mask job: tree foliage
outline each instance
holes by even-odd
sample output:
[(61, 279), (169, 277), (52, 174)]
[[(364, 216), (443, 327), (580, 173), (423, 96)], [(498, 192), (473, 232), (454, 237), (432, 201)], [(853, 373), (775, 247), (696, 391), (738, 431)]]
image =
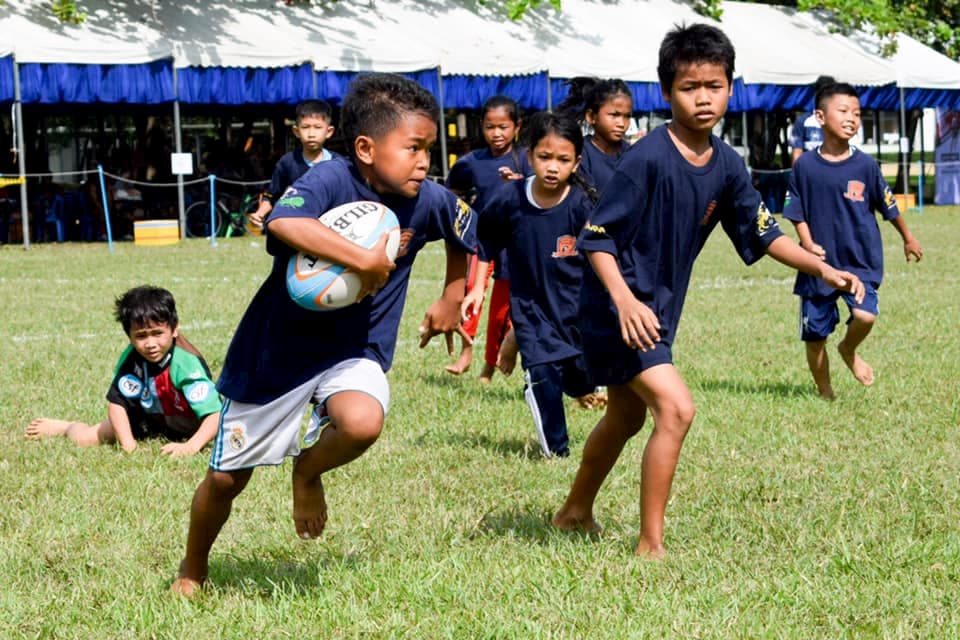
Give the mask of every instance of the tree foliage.
[[(872, 28), (880, 38), (880, 54), (891, 55), (896, 51), (896, 33), (903, 32), (956, 60), (960, 60), (960, 0), (771, 0), (763, 3), (796, 7), (801, 10), (827, 10), (831, 17), (831, 26), (839, 32), (848, 33), (861, 28)], [(506, 16), (514, 20), (521, 20), (527, 12), (548, 5), (557, 11), (562, 10), (562, 0), (477, 0), (481, 5), (502, 7)], [(63, 22), (76, 24), (85, 21), (86, 15), (82, 8), (82, 0), (51, 0), (50, 4), (52, 13)], [(703, 15), (722, 21), (723, 9), (722, 0), (690, 0), (694, 8)], [(285, 4), (328, 4), (339, 0), (285, 0)]]

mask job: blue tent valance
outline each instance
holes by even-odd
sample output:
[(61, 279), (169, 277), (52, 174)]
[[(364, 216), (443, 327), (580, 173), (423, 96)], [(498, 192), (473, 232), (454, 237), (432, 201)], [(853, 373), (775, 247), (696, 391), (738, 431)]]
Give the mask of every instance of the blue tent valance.
[(314, 96), (314, 91), (311, 65), (304, 64), (296, 67), (266, 68), (213, 67), (189, 67), (177, 69), (178, 98), (185, 104), (241, 105), (248, 104), (294, 104)]
[(13, 77), (14, 71), (13, 56), (0, 58), (0, 102), (12, 102), (15, 97)]
[[(323, 99), (335, 105), (339, 105), (346, 93), (349, 83), (362, 72), (351, 72), (323, 70), (316, 72), (316, 97)], [(436, 96), (438, 92), (438, 74), (436, 69), (426, 69), (422, 70), (402, 73), (401, 75), (416, 82)]]
[(487, 98), (499, 94), (507, 95), (515, 99), (521, 108), (538, 110), (547, 108), (547, 78), (546, 73), (514, 76), (476, 75), (455, 75), (443, 77), (444, 107), (455, 109), (480, 109)]
[(21, 98), (23, 103), (53, 104), (58, 103), (108, 103), (155, 104), (174, 101), (172, 81), (172, 60), (161, 60), (143, 64), (101, 65), (97, 64), (25, 63), (19, 66), (21, 78)]

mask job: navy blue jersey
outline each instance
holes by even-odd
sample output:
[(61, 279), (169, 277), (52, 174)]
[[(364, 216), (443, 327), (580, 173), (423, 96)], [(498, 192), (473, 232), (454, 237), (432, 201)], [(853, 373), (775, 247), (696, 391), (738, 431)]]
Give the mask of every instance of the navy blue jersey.
[[(515, 173), (527, 176), (533, 173), (528, 161), (526, 148), (514, 145), (510, 153), (499, 156), (493, 156), (488, 148), (473, 151), (459, 158), (452, 167), (446, 181), (448, 188), (464, 194), (471, 194), (472, 200), (467, 196), (472, 207), (478, 212), (482, 211), (489, 193), (504, 183), (499, 172), (500, 167), (506, 167)], [(508, 279), (506, 254), (504, 253), (496, 257), (494, 277), (498, 279)]]
[[(808, 223), (813, 241), (824, 248), (828, 264), (838, 269), (849, 271), (877, 289), (881, 284), (883, 272), (883, 247), (875, 211), (879, 211), (885, 220), (892, 220), (900, 215), (893, 193), (883, 177), (876, 161), (865, 153), (853, 149), (850, 157), (836, 163), (823, 158), (817, 150), (805, 153), (794, 164), (783, 214), (788, 220)], [(793, 293), (806, 297), (830, 295), (834, 290), (821, 279), (804, 273), (798, 273)]]
[(619, 153), (611, 155), (603, 152), (591, 141), (593, 136), (586, 136), (584, 140), (582, 157), (579, 171), (600, 193), (613, 176), (617, 163), (625, 150), (630, 146), (622, 141)]
[(532, 203), (527, 191), (532, 178), (503, 185), (492, 192), (486, 207), (479, 215), (478, 232), (482, 259), (506, 249), (510, 266), (510, 299), (511, 317), (525, 368), (580, 355), (580, 343), (577, 328), (580, 283), (582, 278), (584, 262), (576, 247), (576, 239), (593, 204), (580, 188), (572, 185), (565, 200), (550, 209), (542, 209)]
[(283, 155), (278, 161), (274, 169), (268, 191), (263, 193), (263, 198), (273, 205), (292, 184), (309, 170), (313, 166), (320, 162), (332, 159), (337, 155), (323, 148), (320, 158), (315, 163), (308, 163), (304, 157), (301, 149), (296, 149)]
[[(783, 234), (755, 191), (743, 161), (734, 150), (715, 136), (711, 136), (712, 157), (704, 167), (696, 167), (686, 161), (672, 141), (664, 124), (626, 150), (581, 235), (578, 246), (582, 251), (603, 251), (616, 256), (625, 281), (636, 298), (651, 308), (661, 323), (661, 341), (669, 346), (673, 342), (695, 260), (713, 229), (720, 223), (745, 263), (750, 264), (762, 257), (767, 246)], [(592, 269), (586, 269), (581, 290), (582, 328), (602, 338), (622, 341), (617, 313), (604, 287)]]
[(796, 120), (790, 130), (789, 139), (789, 145), (791, 149), (800, 149), (803, 151), (807, 151), (815, 149), (823, 142), (823, 134), (821, 125), (813, 112), (808, 112)]
[(316, 166), (293, 185), (277, 203), (267, 225), (280, 218), (316, 218), (333, 207), (358, 200), (381, 201), (395, 212), (400, 223), (401, 239), (395, 268), (384, 287), (374, 296), (338, 310), (321, 312), (307, 310), (296, 304), (287, 293), (285, 274), (288, 262), (295, 250), (271, 235), (267, 235), (267, 251), (275, 257), (272, 270), (247, 308), (228, 350), (218, 387), (226, 397), (238, 401), (262, 404), (279, 396), (336, 363), (352, 357), (366, 357), (378, 362), (385, 372), (391, 365), (412, 263), (417, 252), (429, 241), (441, 239), (472, 253), (476, 244), (476, 217), (470, 207), (445, 188), (430, 181), (424, 182), (418, 195), (412, 198), (379, 194), (369, 189), (350, 159), (340, 157)]

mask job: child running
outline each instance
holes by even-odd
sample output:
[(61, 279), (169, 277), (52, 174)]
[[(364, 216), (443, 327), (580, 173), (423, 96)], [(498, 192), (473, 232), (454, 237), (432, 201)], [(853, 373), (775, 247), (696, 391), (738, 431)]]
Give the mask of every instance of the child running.
[[(525, 150), (515, 144), (521, 125), (518, 105), (508, 96), (498, 95), (490, 98), (483, 104), (481, 128), (486, 147), (462, 156), (452, 167), (446, 183), (451, 190), (467, 199), (476, 211), (482, 211), (491, 190), (507, 181), (520, 179), (532, 173)], [(494, 284), (489, 307), (485, 351), (485, 364), (481, 374), (481, 381), (489, 382), (493, 375), (498, 361), (498, 353), (510, 326), (509, 301), (509, 278), (504, 252), (493, 259)], [(473, 295), (474, 302), (465, 311), (463, 328), (471, 340), (464, 339), (460, 355), (455, 362), (446, 366), (444, 370), (454, 375), (465, 373), (470, 367), (473, 355), (472, 340), (477, 331), (489, 276), (489, 263), (472, 257), (467, 282), (468, 290), (478, 289), (480, 296)]]
[(850, 294), (834, 290), (819, 278), (802, 272), (797, 275), (794, 293), (801, 297), (801, 339), (806, 345), (806, 358), (819, 394), (826, 399), (834, 399), (826, 343), (839, 321), (838, 298), (842, 297), (850, 312), (845, 337), (836, 345), (841, 358), (859, 382), (868, 386), (874, 383), (874, 370), (857, 353), (858, 348), (871, 331), (879, 314), (878, 290), (883, 277), (883, 244), (874, 212), (879, 211), (884, 219), (890, 221), (902, 237), (906, 261), (922, 259), (922, 248), (910, 231), (876, 162), (849, 144), (860, 127), (860, 102), (855, 88), (845, 82), (822, 85), (817, 93), (815, 116), (822, 129), (822, 145), (800, 156), (793, 168), (784, 216), (795, 224), (801, 246), (833, 266), (856, 274), (864, 283), (866, 294), (862, 302), (856, 302)]
[(263, 193), (259, 207), (249, 218), (254, 227), (262, 228), (263, 221), (273, 208), (278, 198), (298, 179), (317, 163), (332, 159), (335, 155), (324, 147), (328, 138), (333, 135), (332, 110), (330, 104), (322, 100), (307, 100), (298, 104), (295, 111), (296, 121), (292, 128), (293, 135), (300, 141), (301, 148), (290, 151), (283, 155), (276, 164), (268, 190)]
[(106, 398), (108, 402), (107, 419), (96, 425), (59, 419), (39, 418), (30, 423), (25, 434), (28, 439), (63, 435), (81, 447), (117, 443), (124, 451), (131, 452), (137, 448), (137, 441), (154, 437), (163, 437), (172, 441), (161, 447), (161, 454), (176, 457), (196, 454), (216, 435), (221, 404), (206, 363), (193, 346), (179, 334), (179, 322), (174, 298), (170, 292), (159, 287), (141, 286), (129, 290), (115, 300), (115, 318), (122, 326), (130, 342), (119, 359)]
[(712, 231), (721, 224), (745, 263), (753, 263), (766, 252), (784, 264), (820, 276), (832, 286), (851, 291), (859, 301), (863, 296), (863, 284), (852, 274), (836, 270), (785, 237), (753, 188), (750, 176), (737, 152), (710, 133), (724, 114), (732, 91), (735, 51), (725, 34), (713, 26), (698, 24), (673, 28), (660, 44), (658, 72), (661, 90), (672, 111), (672, 121), (650, 133), (626, 151), (581, 234), (577, 248), (586, 253), (593, 270), (585, 270), (581, 291), (579, 325), (589, 370), (596, 383), (608, 385), (609, 400), (606, 412), (586, 441), (581, 462), (568, 497), (551, 522), (558, 528), (599, 532), (592, 509), (599, 490), (628, 440), (640, 430), (650, 409), (654, 426), (644, 452), (641, 469), (641, 529), (636, 554), (653, 558), (664, 557), (664, 514), (681, 447), (695, 414), (692, 396), (673, 364), (671, 352), (694, 261)]
[[(444, 239), (447, 253), (446, 278), (442, 296), (429, 308), (419, 330), (421, 348), (436, 334), (445, 333), (452, 350), (452, 332), (458, 329), (468, 255), (476, 245), (476, 219), (471, 209), (451, 192), (427, 179), (431, 149), (436, 140), (439, 109), (432, 95), (414, 82), (392, 74), (368, 73), (353, 80), (342, 105), (342, 126), (351, 156), (319, 164), (288, 189), (267, 220), (267, 250), (275, 256), (273, 268), (245, 312), (228, 351), (218, 386), (226, 398), (208, 472), (193, 498), (186, 552), (171, 590), (190, 597), (207, 578), (209, 551), (228, 517), (235, 497), (243, 490), (257, 466), (277, 465), (292, 455), (293, 520), (298, 537), (318, 538), (325, 526), (328, 515), (321, 475), (358, 457), (378, 439), (389, 407), (389, 387), (385, 373), (391, 366), (413, 260), (427, 241)], [(284, 278), (288, 261), (298, 250), (350, 268), (361, 277), (367, 298), (337, 311), (315, 312), (301, 308), (288, 295)], [(372, 249), (364, 249), (319, 223), (318, 216), (336, 206), (360, 200), (381, 201), (395, 212), (402, 228), (400, 249), (394, 264), (385, 256), (386, 233)], [(300, 430), (304, 410), (311, 402), (314, 407), (304, 442), (311, 446), (301, 451)]]
[[(479, 217), (478, 233), (482, 258), (505, 251), (511, 268), (510, 303), (513, 325), (525, 373), (525, 398), (532, 413), (540, 444), (546, 457), (570, 455), (564, 407), (563, 393), (579, 398), (593, 390), (583, 360), (576, 329), (580, 284), (584, 263), (574, 244), (592, 206), (577, 170), (584, 144), (580, 126), (573, 118), (542, 112), (534, 115), (527, 124), (528, 157), (534, 176), (496, 188)], [(465, 308), (479, 292), (474, 289), (464, 301)]]
[(579, 170), (598, 191), (602, 191), (612, 177), (619, 158), (629, 146), (625, 139), (632, 114), (632, 94), (623, 80), (579, 77), (566, 82), (570, 92), (557, 108), (559, 112), (566, 113), (587, 124), (593, 129), (593, 133), (585, 137), (582, 161)]

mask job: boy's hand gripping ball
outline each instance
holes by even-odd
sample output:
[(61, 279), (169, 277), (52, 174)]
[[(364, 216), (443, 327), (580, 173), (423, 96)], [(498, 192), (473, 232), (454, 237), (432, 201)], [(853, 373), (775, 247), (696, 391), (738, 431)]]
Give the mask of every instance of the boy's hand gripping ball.
[[(339, 309), (356, 303), (361, 289), (361, 281), (357, 274), (346, 267), (300, 252), (289, 259), (286, 278), (288, 293), (297, 304), (309, 310), (324, 311)], [(320, 222), (342, 236), (367, 249), (376, 245), (382, 235), (387, 232), (386, 255), (393, 261), (399, 251), (400, 235), (399, 223), (395, 214), (382, 203), (371, 201), (357, 201), (337, 206), (319, 217)]]

